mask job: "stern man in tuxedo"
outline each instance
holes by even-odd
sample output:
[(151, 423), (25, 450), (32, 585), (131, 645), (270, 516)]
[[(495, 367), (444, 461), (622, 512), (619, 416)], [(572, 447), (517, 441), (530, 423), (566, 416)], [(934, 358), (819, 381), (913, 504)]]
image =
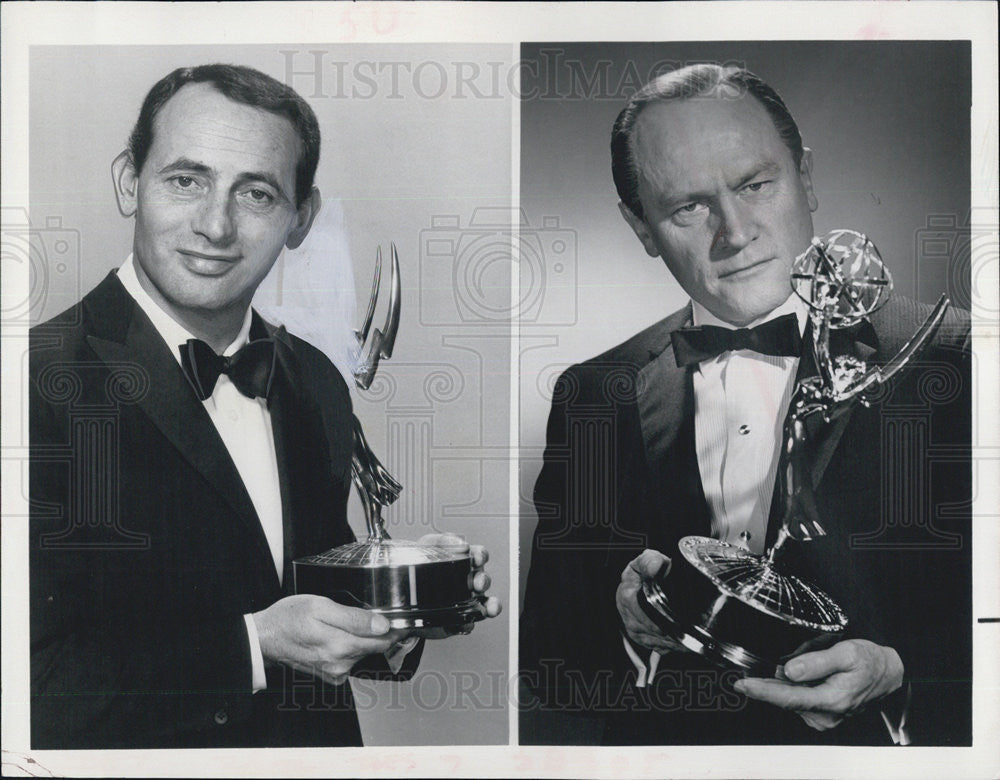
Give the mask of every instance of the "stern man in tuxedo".
[[(31, 489), (30, 607), (31, 613), (31, 741), (34, 749), (361, 745), (361, 736), (347, 675), (406, 676), (413, 674), (424, 639), (390, 628), (383, 617), (312, 595), (293, 595), (291, 560), (354, 540), (346, 518), (352, 451), (351, 404), (347, 385), (321, 351), (264, 320), (250, 308), (251, 298), (283, 249), (300, 245), (321, 205), (314, 183), (321, 134), (313, 111), (294, 90), (253, 69), (223, 64), (176, 69), (148, 93), (126, 150), (114, 160), (112, 172), (120, 212), (134, 221), (133, 254), (73, 308), (32, 330), (30, 363)], [(484, 549), (475, 548), (474, 589), (488, 588)], [(434, 535), (425, 542), (465, 544), (452, 535)], [(499, 601), (490, 598), (487, 613), (499, 614)]]
[[(642, 581), (677, 566), (677, 540), (686, 535), (711, 536), (761, 553), (775, 540), (782, 502), (774, 498), (783, 423), (797, 378), (818, 374), (809, 346), (807, 308), (790, 290), (790, 268), (814, 235), (812, 216), (817, 207), (810, 154), (788, 109), (772, 87), (744, 69), (697, 64), (660, 76), (637, 93), (617, 118), (612, 135), (613, 173), (623, 216), (650, 257), (661, 258), (691, 299), (689, 305), (604, 354), (566, 370), (554, 388), (544, 462), (534, 493), (538, 518), (520, 630), (522, 677), (532, 688), (521, 729), (527, 742), (601, 740), (606, 744), (838, 743), (843, 744), (971, 744), (970, 342), (968, 313), (952, 309), (931, 347), (868, 408), (858, 406), (818, 431), (810, 449), (818, 511), (828, 535), (812, 542), (787, 544), (782, 564), (828, 591), (850, 617), (849, 634), (827, 649), (801, 654), (783, 667), (784, 679), (742, 679), (738, 672), (719, 670), (666, 638), (635, 601)], [(830, 351), (878, 363), (894, 357), (931, 308), (896, 296), (867, 323), (834, 334)], [(750, 340), (725, 342), (736, 329), (752, 329)], [(930, 446), (950, 456), (928, 468)], [(723, 329), (706, 351), (705, 326)]]

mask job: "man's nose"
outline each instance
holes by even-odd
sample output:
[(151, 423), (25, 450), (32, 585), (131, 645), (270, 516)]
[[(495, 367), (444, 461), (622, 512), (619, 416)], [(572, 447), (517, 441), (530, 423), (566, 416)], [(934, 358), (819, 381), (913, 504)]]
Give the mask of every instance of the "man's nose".
[(232, 212), (232, 205), (227, 195), (221, 192), (217, 192), (201, 201), (193, 220), (193, 228), (195, 232), (201, 235), (211, 243), (217, 245), (224, 245), (230, 243), (235, 236), (235, 224)]
[(739, 252), (758, 237), (759, 229), (757, 221), (751, 207), (745, 203), (737, 196), (720, 200), (717, 211), (717, 223), (715, 235), (713, 239), (713, 249), (728, 254)]

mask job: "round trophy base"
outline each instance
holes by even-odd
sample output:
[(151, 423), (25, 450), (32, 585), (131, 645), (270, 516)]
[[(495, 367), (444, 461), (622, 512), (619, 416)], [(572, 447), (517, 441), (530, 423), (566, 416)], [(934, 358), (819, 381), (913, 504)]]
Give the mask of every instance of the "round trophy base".
[(799, 653), (828, 646), (840, 637), (847, 624), (847, 618), (832, 599), (814, 586), (796, 577), (783, 574), (766, 558), (717, 540), (691, 536), (679, 541), (680, 559), (665, 576), (645, 581), (637, 596), (638, 604), (664, 634), (719, 666), (739, 669), (750, 675), (772, 677), (786, 660)]
[(657, 582), (647, 581), (637, 595), (638, 602), (643, 610), (663, 632), (690, 651), (702, 656), (717, 666), (742, 670), (750, 676), (771, 677), (775, 675), (778, 665), (776, 661), (765, 659), (738, 645), (713, 636), (702, 626), (681, 622), (671, 607), (667, 595)]
[(386, 617), (392, 629), (417, 628), (456, 628), (482, 620), (487, 616), (485, 608), (485, 597), (478, 597), (464, 603), (437, 609), (390, 609), (374, 608), (370, 610)]
[(296, 560), (293, 564), (295, 591), (324, 596), (345, 605), (371, 610), (386, 617), (392, 628), (454, 628), (486, 618), (485, 599), (472, 590), (470, 578), (474, 564), (467, 550), (458, 551), (436, 546), (389, 539), (377, 540), (371, 539), (341, 546), (320, 554)]

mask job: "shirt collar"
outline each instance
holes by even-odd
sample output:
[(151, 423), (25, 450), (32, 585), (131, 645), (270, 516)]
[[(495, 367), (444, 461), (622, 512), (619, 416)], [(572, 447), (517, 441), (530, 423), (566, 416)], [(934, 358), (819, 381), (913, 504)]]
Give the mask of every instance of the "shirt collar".
[[(744, 327), (751, 328), (790, 313), (794, 313), (797, 317), (800, 334), (804, 334), (806, 325), (808, 321), (808, 305), (793, 291), (784, 302), (770, 312), (756, 319)], [(730, 329), (736, 329), (740, 327), (727, 322), (717, 317), (697, 301), (692, 300), (692, 325), (697, 326), (708, 325)]]
[[(124, 288), (148, 317), (159, 334), (170, 348), (173, 355), (180, 363), (180, 354), (177, 347), (196, 337), (159, 305), (146, 291), (139, 282), (135, 268), (133, 255), (131, 253), (118, 270), (117, 275)], [(252, 310), (248, 307), (241, 329), (234, 340), (222, 353), (227, 356), (232, 354), (248, 342), (252, 318)]]

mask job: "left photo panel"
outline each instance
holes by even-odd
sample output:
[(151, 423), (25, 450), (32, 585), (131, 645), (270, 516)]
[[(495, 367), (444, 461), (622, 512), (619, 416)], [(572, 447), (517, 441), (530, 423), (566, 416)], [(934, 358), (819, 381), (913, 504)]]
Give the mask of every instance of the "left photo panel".
[(448, 44), (285, 44), (224, 46), (37, 46), (29, 57), (28, 192), (3, 204), (4, 260), (26, 268), (29, 287), (13, 307), (5, 291), (4, 334), (24, 333), (19, 363), (23, 392), (15, 463), (5, 463), (5, 485), (21, 486), (27, 510), (31, 749), (508, 745), (510, 540), (511, 258), (520, 217), (512, 205), (512, 46)]

